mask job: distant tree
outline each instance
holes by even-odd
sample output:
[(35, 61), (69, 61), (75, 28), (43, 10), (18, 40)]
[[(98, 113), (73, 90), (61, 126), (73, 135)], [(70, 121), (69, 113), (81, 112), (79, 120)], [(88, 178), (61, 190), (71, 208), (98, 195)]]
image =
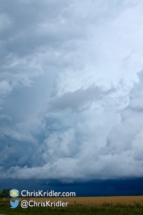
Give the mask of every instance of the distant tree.
[(9, 198), (11, 196), (9, 194), (10, 190), (8, 187), (7, 189), (5, 188), (1, 191), (0, 192), (0, 198)]

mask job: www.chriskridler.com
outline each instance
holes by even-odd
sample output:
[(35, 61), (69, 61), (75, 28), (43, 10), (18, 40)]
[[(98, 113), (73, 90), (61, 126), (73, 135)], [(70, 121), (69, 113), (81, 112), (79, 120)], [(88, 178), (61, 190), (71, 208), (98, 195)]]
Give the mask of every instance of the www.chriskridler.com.
[(36, 192), (37, 191), (30, 192), (27, 190), (22, 190), (21, 192), (21, 196), (24, 197), (72, 197), (76, 196), (76, 193), (74, 192), (55, 192), (54, 190), (48, 191), (44, 192), (46, 191), (40, 190)]

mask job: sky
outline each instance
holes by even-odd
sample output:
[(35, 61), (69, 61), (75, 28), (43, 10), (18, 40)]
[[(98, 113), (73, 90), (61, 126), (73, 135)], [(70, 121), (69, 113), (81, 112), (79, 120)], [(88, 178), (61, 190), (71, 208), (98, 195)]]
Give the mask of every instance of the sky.
[(118, 180), (143, 178), (143, 93), (143, 15), (142, 11), (143, 5), (143, 0), (78, 0), (60, 0), (12, 0), (0, 0), (0, 7), (0, 177), (2, 184), (6, 180), (58, 180), (60, 184), (86, 182), (94, 180)]

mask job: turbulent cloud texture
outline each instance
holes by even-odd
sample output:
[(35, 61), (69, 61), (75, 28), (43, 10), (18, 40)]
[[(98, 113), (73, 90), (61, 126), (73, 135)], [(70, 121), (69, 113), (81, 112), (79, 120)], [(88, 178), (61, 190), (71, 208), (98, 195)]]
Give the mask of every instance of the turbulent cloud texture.
[(16, 178), (23, 179), (32, 178), (70, 180), (81, 180), (130, 177), (138, 177), (143, 176), (143, 146), (142, 142), (143, 136), (143, 75), (142, 64), (143, 49), (142, 12), (143, 2), (130, 0), (112, 0), (108, 2), (104, 0), (97, 1), (75, 0), (68, 1), (64, 0), (60, 1), (55, 0), (27, 1), (7, 1), (1, 0), (0, 5), (0, 178)]

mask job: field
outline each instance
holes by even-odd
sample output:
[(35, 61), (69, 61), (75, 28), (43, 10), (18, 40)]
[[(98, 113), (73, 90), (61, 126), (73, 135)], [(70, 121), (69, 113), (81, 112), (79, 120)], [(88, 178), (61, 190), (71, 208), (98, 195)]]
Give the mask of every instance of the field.
[(143, 196), (112, 196), (114, 197), (111, 196), (107, 197), (73, 197), (67, 198), (69, 197), (63, 198), (29, 198), (29, 200), (33, 200), (37, 201), (37, 202), (42, 200), (43, 201), (47, 200), (54, 201), (52, 200), (56, 201), (60, 200), (64, 202), (68, 202), (70, 206), (71, 205), (89, 205), (99, 205), (110, 204), (114, 205), (119, 204), (128, 205), (141, 204), (143, 207)]
[[(60, 200), (63, 202), (68, 202), (68, 206), (66, 207), (35, 207), (31, 208), (23, 209), (19, 206), (15, 209), (11, 209), (10, 206), (9, 202), (5, 200), (6, 201), (2, 200), (0, 203), (0, 214), (15, 215), (33, 215), (31, 214), (40, 215), (62, 215), (60, 214), (69, 215), (101, 215), (143, 215), (143, 196), (117, 196), (115, 197), (89, 197), (57, 198), (26, 198), (23, 200), (33, 200), (37, 202), (43, 202), (47, 200), (47, 201), (56, 202)], [(19, 199), (22, 200), (24, 199)]]

